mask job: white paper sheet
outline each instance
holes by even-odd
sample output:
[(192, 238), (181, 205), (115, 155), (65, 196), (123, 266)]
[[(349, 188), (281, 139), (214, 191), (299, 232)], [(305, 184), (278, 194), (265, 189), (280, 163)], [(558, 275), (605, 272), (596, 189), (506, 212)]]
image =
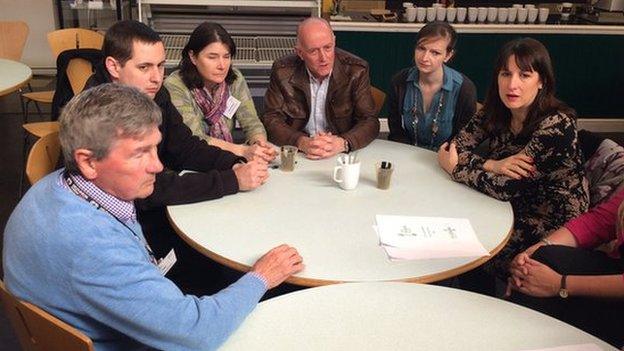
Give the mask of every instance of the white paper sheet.
[(416, 217), (385, 215), (376, 215), (377, 231), (380, 240), (380, 244), (386, 251), (391, 260), (407, 260), (458, 257), (477, 257), (490, 255), (489, 253), (478, 240), (468, 219), (458, 218), (430, 217)]

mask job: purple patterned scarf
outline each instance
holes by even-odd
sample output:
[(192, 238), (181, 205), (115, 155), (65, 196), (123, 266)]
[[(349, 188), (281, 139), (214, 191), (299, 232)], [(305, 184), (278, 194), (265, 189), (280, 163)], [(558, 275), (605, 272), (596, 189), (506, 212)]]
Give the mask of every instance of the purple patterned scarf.
[(208, 89), (205, 85), (202, 89), (196, 88), (192, 89), (192, 93), (196, 102), (200, 108), (208, 125), (206, 133), (212, 137), (227, 141), (228, 142), (233, 142), (233, 138), (224, 118), (223, 115), (226, 109), (229, 96), (229, 90), (226, 83), (222, 82), (217, 88), (213, 97)]

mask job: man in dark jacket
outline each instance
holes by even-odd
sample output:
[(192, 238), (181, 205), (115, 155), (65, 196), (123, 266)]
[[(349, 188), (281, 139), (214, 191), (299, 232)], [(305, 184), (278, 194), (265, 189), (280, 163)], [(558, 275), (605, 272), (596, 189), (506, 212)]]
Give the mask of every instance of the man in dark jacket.
[[(168, 223), (165, 211), (165, 206), (209, 200), (232, 194), (257, 188), (268, 179), (267, 163), (258, 159), (244, 163), (244, 159), (222, 149), (209, 145), (192, 134), (171, 102), (167, 90), (162, 87), (164, 73), (165, 53), (164, 45), (158, 34), (141, 22), (133, 21), (121, 21), (109, 28), (104, 39), (103, 50), (107, 81), (98, 81), (95, 74), (86, 85), (90, 87), (111, 81), (135, 87), (152, 98), (162, 110), (162, 123), (159, 128), (163, 138), (158, 147), (158, 155), (166, 170), (157, 175), (153, 193), (145, 199), (137, 202), (137, 216), (145, 234), (157, 256), (164, 257), (174, 247), (178, 262), (167, 276), (179, 285), (184, 292), (202, 294), (211, 293), (219, 287), (214, 285), (199, 287), (201, 283), (187, 269), (195, 271), (199, 269), (203, 270), (201, 280), (206, 283), (206, 272), (214, 271), (216, 267), (206, 269), (205, 265), (210, 262), (194, 250), (182, 242)], [(195, 171), (179, 175), (182, 170)]]
[(266, 111), (262, 118), (270, 140), (278, 145), (296, 145), (308, 158), (317, 159), (330, 157), (340, 152), (347, 152), (364, 147), (377, 137), (379, 130), (379, 122), (374, 111), (374, 103), (371, 95), (368, 65), (366, 61), (345, 51), (335, 48), (335, 37), (331, 28), (325, 20), (318, 18), (310, 18), (303, 21), (298, 27), (297, 34), (296, 54), (287, 55), (273, 64), (269, 87), (265, 96)]

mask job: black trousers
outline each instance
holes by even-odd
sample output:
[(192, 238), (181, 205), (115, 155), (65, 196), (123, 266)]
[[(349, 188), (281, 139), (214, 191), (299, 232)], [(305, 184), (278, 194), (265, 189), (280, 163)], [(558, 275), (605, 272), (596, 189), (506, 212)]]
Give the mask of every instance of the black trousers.
[[(513, 293), (511, 301), (541, 312), (575, 326), (619, 348), (624, 345), (624, 299), (613, 299), (569, 296), (565, 299), (559, 297), (543, 298), (529, 296), (518, 292)], [(605, 275), (622, 274), (624, 270), (623, 261), (608, 257), (604, 252), (588, 250), (557, 245), (541, 246), (533, 255), (532, 258), (547, 265), (560, 274), (575, 275)]]

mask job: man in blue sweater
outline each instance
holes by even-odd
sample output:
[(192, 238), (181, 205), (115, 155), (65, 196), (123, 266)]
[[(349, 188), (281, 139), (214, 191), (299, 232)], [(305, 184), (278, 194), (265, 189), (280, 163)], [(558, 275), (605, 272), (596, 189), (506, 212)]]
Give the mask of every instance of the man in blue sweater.
[(149, 196), (153, 191), (156, 174), (164, 169), (156, 153), (161, 137), (158, 127), (161, 122), (161, 111), (152, 99), (133, 88), (119, 84), (104, 84), (77, 95), (65, 108), (61, 117), (60, 137), (66, 167), (43, 178), (30, 189), (13, 212), (5, 229), (3, 259), (6, 286), (18, 298), (32, 303), (79, 329), (93, 340), (96, 350), (211, 350), (216, 348), (232, 333), (255, 306), (266, 290), (276, 286), (303, 267), (301, 258), (295, 249), (285, 245), (272, 249), (256, 262), (250, 272), (228, 287), (211, 296), (198, 297), (184, 294), (164, 275), (172, 262), (156, 260), (136, 219), (134, 200)]

